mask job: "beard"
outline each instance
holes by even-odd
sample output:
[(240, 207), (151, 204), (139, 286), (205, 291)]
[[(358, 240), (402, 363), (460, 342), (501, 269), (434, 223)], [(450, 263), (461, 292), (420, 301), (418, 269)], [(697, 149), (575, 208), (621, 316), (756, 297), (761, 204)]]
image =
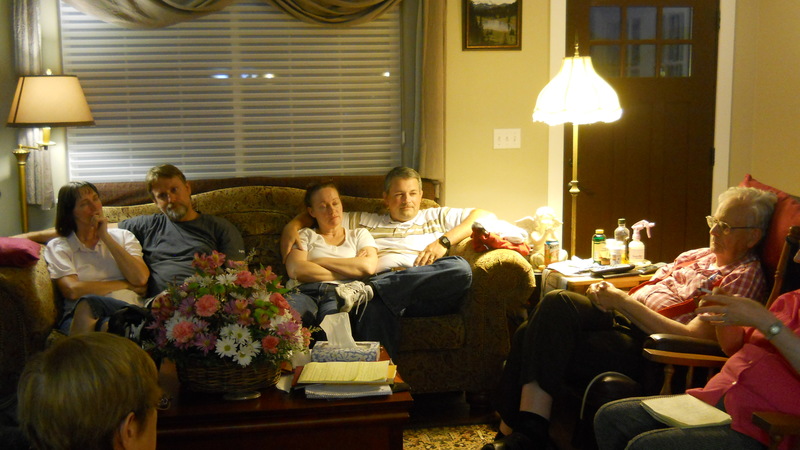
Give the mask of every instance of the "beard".
[(180, 222), (186, 215), (189, 209), (185, 206), (180, 204), (171, 203), (167, 205), (165, 210), (163, 211), (171, 221), (176, 222)]

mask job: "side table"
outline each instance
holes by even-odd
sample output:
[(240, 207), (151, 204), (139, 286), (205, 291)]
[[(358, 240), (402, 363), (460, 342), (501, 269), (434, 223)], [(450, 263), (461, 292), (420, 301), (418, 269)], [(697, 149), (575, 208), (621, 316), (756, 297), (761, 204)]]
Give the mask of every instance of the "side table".
[(567, 276), (555, 270), (545, 269), (542, 274), (541, 293), (542, 298), (548, 292), (555, 289), (563, 289), (581, 294), (584, 294), (590, 285), (602, 281), (606, 281), (611, 283), (616, 287), (622, 290), (628, 290), (640, 284), (649, 280), (652, 276), (651, 274), (645, 275), (640, 275), (636, 274), (629, 276), (605, 279), (586, 276)]

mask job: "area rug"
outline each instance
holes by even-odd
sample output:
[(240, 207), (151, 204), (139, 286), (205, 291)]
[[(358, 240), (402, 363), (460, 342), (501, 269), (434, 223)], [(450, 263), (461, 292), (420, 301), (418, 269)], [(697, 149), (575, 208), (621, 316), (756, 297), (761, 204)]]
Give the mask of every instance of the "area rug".
[(447, 427), (425, 428), (408, 429), (404, 430), (404, 450), (451, 449), (459, 448), (480, 449), (482, 445), (492, 441), (496, 433), (496, 427), (491, 425), (484, 424), (474, 425)]

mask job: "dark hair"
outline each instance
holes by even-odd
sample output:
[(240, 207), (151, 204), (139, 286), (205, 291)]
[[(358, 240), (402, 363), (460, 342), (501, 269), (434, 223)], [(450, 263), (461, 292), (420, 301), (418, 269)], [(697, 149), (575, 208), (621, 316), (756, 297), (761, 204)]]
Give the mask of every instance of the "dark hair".
[(384, 182), (384, 192), (388, 194), (391, 187), (392, 181), (397, 178), (404, 179), (415, 179), (418, 181), (419, 189), (422, 190), (422, 182), (420, 174), (417, 171), (409, 167), (399, 166), (390, 170), (385, 177)]
[(89, 182), (83, 181), (73, 181), (61, 187), (58, 193), (58, 202), (56, 212), (55, 228), (58, 235), (66, 237), (72, 234), (76, 229), (76, 223), (74, 217), (74, 209), (78, 201), (81, 197), (81, 190), (90, 189), (99, 195), (96, 186)]
[(153, 184), (160, 178), (179, 178), (185, 185), (186, 181), (186, 178), (182, 171), (172, 164), (164, 164), (151, 168), (147, 173), (145, 181), (146, 185), (145, 186), (148, 194), (153, 200), (152, 188)]
[(310, 185), (306, 190), (304, 198), (304, 203), (306, 207), (312, 207), (311, 200), (314, 194), (324, 188), (332, 188), (339, 192), (339, 189), (333, 181), (323, 181)]

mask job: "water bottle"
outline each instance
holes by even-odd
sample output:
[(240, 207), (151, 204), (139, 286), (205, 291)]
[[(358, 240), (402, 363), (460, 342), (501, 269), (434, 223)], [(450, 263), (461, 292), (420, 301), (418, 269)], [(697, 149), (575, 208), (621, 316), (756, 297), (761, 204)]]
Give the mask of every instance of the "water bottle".
[(618, 218), (618, 226), (614, 232), (614, 238), (622, 248), (622, 254), (621, 263), (627, 264), (629, 260), (628, 256), (627, 245), (628, 241), (630, 237), (630, 230), (626, 226), (626, 218)]
[(594, 263), (598, 264), (602, 264), (602, 258), (606, 251), (606, 239), (603, 229), (596, 229), (595, 233), (592, 238), (592, 259)]

